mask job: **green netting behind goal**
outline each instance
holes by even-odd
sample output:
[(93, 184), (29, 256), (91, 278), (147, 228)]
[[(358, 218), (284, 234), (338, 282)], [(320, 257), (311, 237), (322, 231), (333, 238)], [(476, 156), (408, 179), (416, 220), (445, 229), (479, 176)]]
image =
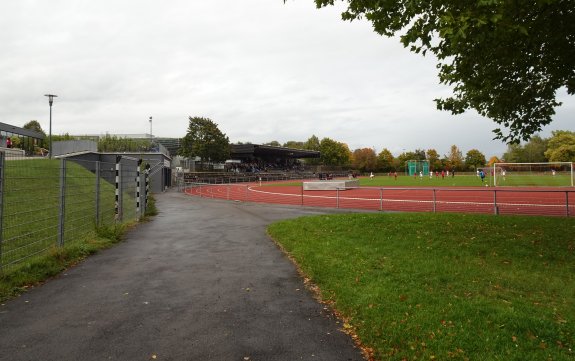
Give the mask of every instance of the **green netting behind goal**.
[(552, 162), (548, 163), (494, 163), (492, 170), (492, 174), (494, 174), (494, 186), (500, 186), (553, 187), (566, 187), (573, 186), (573, 163), (569, 162)]
[(420, 171), (425, 176), (429, 175), (429, 161), (425, 160), (411, 160), (406, 162), (406, 174), (410, 176), (417, 175), (418, 175)]

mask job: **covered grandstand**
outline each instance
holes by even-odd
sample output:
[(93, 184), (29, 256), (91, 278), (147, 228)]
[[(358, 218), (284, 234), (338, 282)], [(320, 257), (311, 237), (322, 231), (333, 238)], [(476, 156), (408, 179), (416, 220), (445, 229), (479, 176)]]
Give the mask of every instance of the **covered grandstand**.
[(241, 164), (242, 169), (250, 171), (258, 170), (256, 171), (275, 169), (284, 169), (282, 170), (298, 169), (302, 167), (299, 159), (316, 158), (320, 158), (320, 152), (318, 151), (263, 145), (253, 144), (249, 144), (232, 144), (230, 150), (232, 162), (228, 163), (233, 167), (237, 167)]
[(200, 170), (190, 171), (184, 169), (181, 173), (182, 181), (206, 183), (229, 183), (248, 182), (257, 179), (269, 180), (290, 179), (299, 179), (315, 177), (315, 170), (310, 169), (300, 160), (320, 157), (320, 151), (315, 151), (256, 144), (231, 144), (230, 149), (230, 159), (226, 161), (224, 166), (218, 170)]
[(318, 151), (280, 147), (267, 145), (247, 144), (231, 144), (231, 155), (232, 159), (245, 161), (262, 160), (266, 161), (285, 160), (311, 158), (320, 158), (320, 152)]

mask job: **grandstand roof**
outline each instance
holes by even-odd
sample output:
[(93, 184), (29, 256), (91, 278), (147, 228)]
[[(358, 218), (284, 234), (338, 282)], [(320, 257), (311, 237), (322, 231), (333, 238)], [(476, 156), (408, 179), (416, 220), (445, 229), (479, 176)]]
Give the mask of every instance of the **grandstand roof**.
[(320, 152), (318, 151), (289, 148), (265, 145), (249, 144), (231, 144), (231, 158), (236, 159), (255, 158), (253, 157), (262, 158), (276, 157), (297, 159), (304, 158), (320, 158)]

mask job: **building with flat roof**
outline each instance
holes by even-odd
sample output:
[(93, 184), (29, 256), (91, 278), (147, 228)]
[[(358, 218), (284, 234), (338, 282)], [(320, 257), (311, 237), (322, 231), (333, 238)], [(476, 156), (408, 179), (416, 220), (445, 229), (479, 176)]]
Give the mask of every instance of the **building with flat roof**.
[(36, 151), (41, 152), (37, 155), (42, 155), (41, 150), (44, 144), (46, 138), (45, 134), (32, 130), (23, 128), (0, 122), (0, 147), (3, 151), (18, 149), (22, 150), (23, 155), (31, 156), (36, 155)]

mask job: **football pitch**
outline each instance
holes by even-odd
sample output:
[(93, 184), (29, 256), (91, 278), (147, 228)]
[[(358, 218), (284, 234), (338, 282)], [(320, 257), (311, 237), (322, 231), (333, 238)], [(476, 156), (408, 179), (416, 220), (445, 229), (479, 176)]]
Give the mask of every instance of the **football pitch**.
[[(396, 180), (394, 176), (377, 176), (371, 179), (367, 177), (360, 178), (360, 186), (380, 186), (384, 187), (391, 186), (411, 186), (416, 187), (420, 186), (427, 187), (464, 187), (493, 186), (495, 179), (489, 175), (482, 182), (480, 177), (473, 175), (457, 175), (457, 172), (455, 176), (436, 177), (435, 175), (431, 176), (415, 177), (411, 176), (399, 175)], [(543, 187), (566, 187), (571, 186), (571, 176), (568, 174), (558, 174), (554, 176), (547, 174), (508, 174), (506, 177), (498, 176), (496, 182), (496, 186)]]
[[(494, 186), (494, 177), (489, 175), (482, 181), (479, 176), (469, 174), (442, 177), (430, 176), (417, 177), (402, 175), (398, 175), (396, 179), (394, 176), (384, 176), (378, 175), (373, 178), (365, 177), (358, 178), (361, 187), (371, 186), (380, 187), (392, 187), (396, 186), (403, 187), (470, 187)], [(496, 181), (497, 187), (571, 187), (571, 176), (568, 174), (558, 174), (554, 176), (546, 174), (515, 174), (504, 177), (498, 176)], [(270, 186), (302, 186), (302, 181), (293, 181), (289, 182), (272, 182), (264, 184)], [(314, 180), (305, 180), (308, 181), (316, 181)]]

